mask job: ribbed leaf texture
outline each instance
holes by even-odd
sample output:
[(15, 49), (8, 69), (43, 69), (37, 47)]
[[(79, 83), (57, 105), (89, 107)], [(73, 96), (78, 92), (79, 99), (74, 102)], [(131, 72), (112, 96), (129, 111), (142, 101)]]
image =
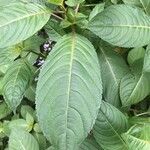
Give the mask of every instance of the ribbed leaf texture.
[(140, 47), (145, 45), (149, 43), (150, 41), (150, 17), (146, 15), (143, 11), (137, 8), (133, 7), (129, 5), (113, 5), (109, 7), (108, 7), (102, 12), (97, 15), (89, 22), (89, 26), (88, 28), (94, 33), (104, 40), (114, 45), (120, 46), (123, 47)]
[(74, 33), (65, 36), (57, 43), (52, 52), (48, 57), (40, 73), (36, 93), (36, 104), (38, 119), (43, 132), (47, 138), (52, 144), (56, 149), (63, 150), (72, 150), (76, 149), (79, 144), (84, 140), (92, 128), (96, 118), (101, 101), (102, 87), (100, 72), (100, 68), (97, 56), (94, 48), (89, 41), (85, 38)]
[(79, 150), (102, 150), (102, 149), (95, 140), (92, 136), (85, 139), (85, 140), (80, 146)]
[(128, 126), (127, 118), (117, 109), (113, 106), (108, 103), (104, 102), (103, 101), (101, 107), (99, 111), (98, 117), (94, 126), (93, 133), (96, 140), (101, 146), (103, 149), (108, 150), (128, 150), (126, 144), (122, 138), (121, 135), (123, 133), (127, 130)]
[[(127, 106), (138, 103), (139, 102), (145, 98), (145, 97), (149, 95), (150, 91), (150, 77), (148, 73), (144, 73), (142, 72), (138, 73), (136, 70), (136, 72), (127, 74), (126, 76), (122, 78), (120, 85), (120, 93), (121, 101), (123, 106)], [(138, 62), (135, 66), (135, 69), (141, 70), (139, 68), (140, 64)]]
[(129, 150), (149, 150), (150, 148), (150, 123), (145, 123), (144, 125), (143, 123), (143, 127), (141, 123), (141, 125), (136, 125), (132, 127), (131, 128), (128, 132), (124, 133), (122, 136), (126, 143), (127, 143), (128, 147)]
[(26, 90), (28, 87), (30, 80), (30, 79), (32, 75), (32, 71), (29, 65), (26, 61), (22, 60), (17, 60), (19, 61), (15, 61), (10, 67), (6, 73), (3, 79), (3, 86), (2, 93), (7, 104), (14, 112), (15, 110), (20, 103)]
[(10, 135), (9, 140), (9, 150), (39, 150), (39, 146), (37, 142), (33, 136), (29, 133), (26, 131), (19, 129), (13, 129)]
[(26, 39), (31, 36), (44, 26), (48, 20), (50, 15), (49, 14), (45, 7), (42, 6), (38, 4), (27, 3), (23, 3), (19, 2), (17, 3), (11, 3), (8, 5), (2, 7), (0, 13), (1, 18), (0, 25), (0, 48), (1, 48), (16, 44)]
[(121, 104), (119, 92), (120, 82), (123, 77), (127, 74), (129, 70), (127, 65), (124, 60), (120, 55), (115, 52), (113, 47), (103, 42), (102, 42), (99, 47), (98, 54), (99, 60), (101, 67), (102, 72), (103, 90), (104, 97), (106, 101), (117, 107), (119, 107)]

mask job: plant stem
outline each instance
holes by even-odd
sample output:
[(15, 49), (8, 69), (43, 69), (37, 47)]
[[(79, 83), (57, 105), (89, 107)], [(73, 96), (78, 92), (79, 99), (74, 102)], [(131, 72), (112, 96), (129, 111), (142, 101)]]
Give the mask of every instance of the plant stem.
[(59, 16), (53, 13), (51, 15), (60, 20), (62, 20), (64, 19)]
[(138, 117), (144, 115), (150, 114), (150, 112), (145, 112), (143, 113), (137, 114), (136, 117)]

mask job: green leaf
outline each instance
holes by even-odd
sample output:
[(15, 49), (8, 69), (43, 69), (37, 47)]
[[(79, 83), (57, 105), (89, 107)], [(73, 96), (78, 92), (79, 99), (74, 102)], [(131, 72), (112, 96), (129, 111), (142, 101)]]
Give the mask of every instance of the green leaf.
[(36, 93), (36, 102), (37, 114), (40, 126), (44, 134), (56, 149), (64, 150), (73, 150), (77, 148), (80, 143), (84, 140), (92, 128), (96, 118), (101, 101), (102, 87), (100, 72), (100, 68), (95, 50), (91, 43), (85, 38), (79, 35), (73, 34), (66, 35), (60, 40), (58, 41), (53, 50), (48, 57), (40, 73)]
[(140, 0), (124, 0), (122, 1), (126, 4), (138, 6), (141, 6), (141, 4)]
[(4, 118), (12, 112), (8, 107), (6, 103), (4, 102), (2, 103), (0, 103), (0, 120)]
[(93, 9), (89, 16), (89, 20), (90, 20), (94, 17), (99, 13), (103, 11), (104, 9), (105, 3), (99, 3), (101, 4), (97, 4)]
[(149, 15), (150, 15), (150, 9), (149, 11), (150, 4), (150, 0), (123, 0), (125, 4), (128, 4), (138, 6), (142, 8), (143, 8), (143, 9), (145, 12), (146, 13)]
[(127, 130), (128, 126), (128, 122), (126, 117), (117, 109), (113, 106), (103, 101), (101, 107), (99, 111), (98, 117), (94, 126), (93, 131), (94, 136), (96, 140), (101, 146), (103, 149), (110, 150), (128, 150), (126, 144), (122, 138), (121, 135), (123, 133)]
[(15, 130), (12, 130), (9, 140), (9, 150), (39, 150), (39, 146), (37, 142), (33, 136), (29, 133), (23, 130), (17, 129), (13, 129)]
[(49, 3), (57, 5), (63, 5), (63, 1), (65, 0), (48, 0)]
[(87, 138), (86, 138), (82, 144), (80, 146), (79, 150), (102, 150), (102, 149), (97, 143), (93, 137), (89, 137)]
[(129, 51), (127, 59), (129, 64), (131, 65), (136, 61), (142, 58), (144, 58), (145, 54), (145, 49), (142, 47), (138, 48), (135, 48)]
[(2, 93), (7, 104), (14, 112), (19, 104), (20, 104), (24, 94), (29, 85), (30, 80), (32, 75), (32, 71), (28, 63), (24, 60), (17, 60), (19, 61), (15, 61), (10, 67), (6, 73), (3, 79), (3, 84)]
[(150, 42), (150, 36), (148, 36), (150, 33), (150, 17), (146, 15), (143, 11), (139, 9), (134, 7), (134, 8), (128, 5), (113, 5), (109, 7), (108, 7), (102, 12), (95, 16), (89, 23), (89, 29), (98, 36), (104, 40), (114, 45), (120, 46), (123, 47), (140, 47), (146, 45)]
[(46, 32), (51, 40), (56, 41), (58, 41), (65, 33), (61, 27), (60, 26), (59, 22), (53, 19), (49, 20), (45, 27)]
[(149, 150), (150, 148), (150, 124), (144, 124), (143, 126), (139, 125), (136, 125), (130, 128), (130, 130), (122, 135), (123, 138), (127, 144), (129, 148), (129, 150), (135, 150), (133, 149), (140, 150)]
[(47, 145), (47, 141), (43, 134), (38, 133), (34, 133), (33, 135), (37, 141), (39, 145), (39, 149), (42, 150), (46, 150)]
[(138, 103), (139, 102), (145, 98), (145, 97), (149, 95), (150, 91), (150, 80), (149, 75), (148, 73), (144, 73), (140, 71), (140, 65), (139, 61), (131, 68), (134, 68), (134, 71), (124, 76), (121, 81), (120, 86), (120, 93), (121, 101), (123, 106), (127, 106)]
[(150, 74), (150, 45), (148, 45), (146, 51), (144, 59), (143, 72), (149, 72)]
[(11, 64), (14, 60), (16, 58), (20, 55), (21, 52), (20, 45), (17, 45), (15, 46), (3, 48), (0, 49), (0, 67), (2, 65), (6, 65)]
[(26, 130), (26, 131), (30, 132), (32, 129), (28, 123), (27, 124), (26, 120), (22, 119), (18, 119), (10, 121), (8, 125), (9, 129), (9, 130), (18, 129)]
[(21, 110), (20, 112), (22, 117), (25, 119), (26, 119), (26, 116), (28, 112), (35, 120), (35, 111), (34, 110), (31, 106), (27, 105), (22, 105)]
[(71, 7), (75, 6), (85, 1), (86, 0), (68, 0), (64, 2), (66, 3), (66, 4)]
[(33, 102), (35, 101), (35, 96), (36, 86), (37, 85), (34, 84), (30, 85), (30, 86), (26, 91), (24, 96), (29, 100)]
[(22, 2), (26, 2), (28, 0), (0, 0), (0, 7), (3, 6), (9, 5), (11, 3)]
[(11, 4), (1, 8), (0, 15), (2, 19), (1, 18), (0, 27), (0, 48), (1, 48), (13, 45), (18, 43), (30, 37), (31, 36), (44, 26), (48, 20), (50, 15), (46, 8), (38, 4), (26, 3), (21, 3), (17, 2), (19, 3), (9, 3)]
[(129, 72), (128, 66), (127, 65), (121, 56), (115, 52), (113, 47), (103, 42), (101, 42), (98, 53), (99, 61), (101, 66), (102, 72), (103, 90), (104, 99), (108, 102), (117, 107), (119, 107), (121, 104), (119, 92), (120, 82), (123, 77)]

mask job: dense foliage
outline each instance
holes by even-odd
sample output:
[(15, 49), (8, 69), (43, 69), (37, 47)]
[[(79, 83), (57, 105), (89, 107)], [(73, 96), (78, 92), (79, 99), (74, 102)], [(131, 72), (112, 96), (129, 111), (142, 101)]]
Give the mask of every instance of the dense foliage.
[(150, 0), (47, 0), (0, 0), (0, 104), (0, 149), (3, 150), (150, 150)]

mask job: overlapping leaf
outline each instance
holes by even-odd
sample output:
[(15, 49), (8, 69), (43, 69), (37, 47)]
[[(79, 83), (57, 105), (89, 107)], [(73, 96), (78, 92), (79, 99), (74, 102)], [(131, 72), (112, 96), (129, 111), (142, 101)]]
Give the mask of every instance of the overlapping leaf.
[(128, 4), (141, 7), (141, 9), (142, 7), (146, 14), (147, 13), (149, 16), (150, 14), (150, 8), (149, 10), (150, 6), (150, 0), (123, 0), (125, 4)]
[(16, 2), (18, 3), (11, 3), (8, 5), (2, 7), (0, 13), (1, 18), (0, 25), (0, 48), (1, 48), (16, 44), (26, 39), (31, 36), (44, 26), (48, 20), (50, 15), (46, 8), (38, 4), (26, 3)]
[(27, 89), (31, 78), (32, 72), (30, 67), (26, 61), (22, 60), (17, 60), (19, 61), (15, 61), (10, 67), (6, 73), (6, 74), (3, 79), (3, 86), (2, 93), (6, 102), (10, 108), (14, 111), (20, 103), (26, 90)]
[(120, 89), (120, 93), (121, 101), (123, 105), (124, 106), (128, 106), (132, 104), (135, 104), (139, 102), (145, 98), (145, 97), (149, 95), (150, 91), (150, 77), (148, 73), (146, 73), (142, 72), (143, 62), (142, 64), (140, 60), (135, 63), (134, 64), (131, 69), (133, 70), (132, 72), (128, 74), (121, 80)]
[(93, 137), (88, 137), (90, 138), (86, 138), (85, 140), (80, 146), (79, 150), (102, 150), (102, 149), (97, 143)]
[(104, 40), (114, 45), (120, 46), (123, 47), (140, 47), (145, 45), (149, 43), (150, 41), (150, 17), (146, 15), (143, 11), (135, 7), (134, 7), (127, 5), (113, 5), (109, 7), (108, 7), (102, 12), (97, 15), (89, 22), (89, 26), (88, 28), (94, 33)]
[(101, 66), (102, 72), (103, 90), (104, 97), (106, 101), (117, 107), (121, 106), (120, 105), (120, 97), (119, 92), (120, 82), (123, 77), (127, 74), (129, 70), (127, 65), (123, 59), (121, 55), (117, 54), (112, 47), (113, 46), (107, 45), (103, 41), (99, 47), (98, 53), (99, 61)]
[(129, 150), (135, 150), (133, 149), (140, 150), (149, 150), (150, 148), (150, 133), (149, 135), (150, 131), (150, 124), (146, 123), (147, 124), (142, 125), (144, 126), (138, 125), (133, 126), (130, 130), (122, 135), (123, 138), (127, 144), (129, 148)]
[(150, 45), (148, 45), (146, 51), (144, 59), (143, 72), (149, 72), (150, 74)]
[(10, 135), (9, 140), (9, 150), (39, 150), (39, 146), (37, 142), (33, 136), (29, 133), (26, 131), (19, 129), (13, 129)]
[(117, 109), (113, 106), (105, 102), (103, 102), (99, 111), (98, 117), (94, 126), (93, 133), (96, 140), (102, 147), (103, 149), (108, 150), (128, 150), (128, 148), (126, 144), (122, 138), (121, 135), (123, 133), (127, 130), (128, 126), (127, 118)]
[(37, 113), (40, 125), (42, 130), (47, 138), (52, 144), (56, 149), (63, 150), (73, 150), (77, 148), (80, 143), (84, 140), (92, 128), (96, 118), (101, 101), (102, 87), (100, 72), (100, 68), (95, 50), (89, 41), (85, 38), (74, 33), (65, 36), (57, 43), (52, 52), (48, 57), (40, 73), (36, 94), (36, 103)]
[(135, 48), (129, 51), (127, 59), (129, 64), (131, 65), (136, 61), (142, 58), (144, 58), (145, 54), (145, 49), (142, 47), (138, 48)]

